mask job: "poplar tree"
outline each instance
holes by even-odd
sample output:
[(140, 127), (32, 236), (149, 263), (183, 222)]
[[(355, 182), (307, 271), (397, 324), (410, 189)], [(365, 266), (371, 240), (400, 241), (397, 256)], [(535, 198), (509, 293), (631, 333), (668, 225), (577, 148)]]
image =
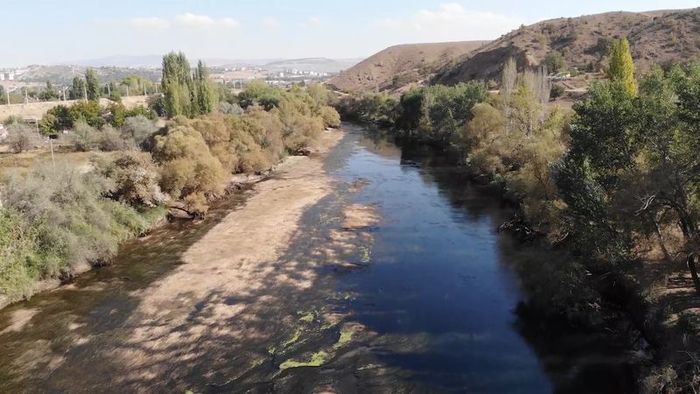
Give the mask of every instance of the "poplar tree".
[(638, 89), (634, 74), (635, 74), (635, 68), (630, 49), (628, 40), (624, 38), (623, 39), (615, 40), (611, 43), (609, 51), (609, 66), (607, 71), (607, 75), (610, 80), (622, 83), (627, 93), (634, 97), (638, 94)]
[(77, 76), (73, 78), (72, 85), (69, 96), (73, 100), (81, 99), (84, 97), (85, 81), (80, 77)]
[(95, 101), (99, 99), (100, 93), (99, 82), (96, 74), (94, 70), (88, 67), (85, 74), (85, 87), (87, 95), (87, 99), (91, 101)]

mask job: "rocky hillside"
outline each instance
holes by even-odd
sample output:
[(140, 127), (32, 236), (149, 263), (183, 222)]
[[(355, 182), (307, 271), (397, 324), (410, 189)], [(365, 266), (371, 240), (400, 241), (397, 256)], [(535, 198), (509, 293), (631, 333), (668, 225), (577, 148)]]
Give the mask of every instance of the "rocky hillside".
[(628, 37), (638, 70), (644, 71), (652, 64), (666, 64), (690, 59), (700, 54), (700, 8), (686, 10), (655, 11), (642, 13), (616, 12), (570, 18), (553, 19), (522, 27), (503, 36), (466, 55), (439, 70), (432, 82), (436, 83), (451, 84), (470, 79), (490, 79), (497, 78), (503, 64), (509, 57), (515, 58), (519, 68), (539, 66), (550, 51), (560, 51), (568, 68), (576, 67), (580, 70), (596, 71), (604, 66), (607, 43), (611, 38)]
[(456, 42), (420, 44), (411, 44), (392, 46), (368, 58), (343, 72), (329, 81), (329, 84), (342, 91), (353, 92), (396, 90), (411, 84), (421, 82), (432, 77), (437, 70), (443, 69), (456, 59), (468, 54), (488, 42), (482, 41)]

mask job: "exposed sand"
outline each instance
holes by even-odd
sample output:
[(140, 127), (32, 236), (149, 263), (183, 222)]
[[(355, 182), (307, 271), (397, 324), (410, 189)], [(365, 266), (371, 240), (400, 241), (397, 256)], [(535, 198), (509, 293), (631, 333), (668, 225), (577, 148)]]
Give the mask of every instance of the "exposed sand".
[(316, 203), (333, 190), (332, 180), (324, 171), (323, 160), (331, 148), (341, 140), (343, 133), (331, 130), (323, 135), (316, 154), (311, 157), (292, 157), (282, 164), (273, 178), (257, 185), (254, 193), (241, 208), (229, 214), (200, 240), (187, 250), (182, 259), (184, 263), (166, 277), (136, 295), (141, 303), (127, 325), (134, 326), (125, 346), (120, 346), (115, 355), (129, 369), (121, 383), (136, 383), (140, 385), (158, 376), (162, 378), (165, 368), (177, 364), (180, 371), (167, 371), (171, 377), (187, 374), (188, 361), (201, 357), (216, 344), (209, 342), (226, 339), (226, 346), (234, 348), (240, 343), (268, 339), (273, 334), (259, 324), (260, 311), (271, 311), (285, 293), (273, 289), (286, 289), (290, 294), (294, 289), (305, 290), (314, 283), (317, 261), (289, 261), (280, 266), (279, 260), (296, 231), (305, 208)]

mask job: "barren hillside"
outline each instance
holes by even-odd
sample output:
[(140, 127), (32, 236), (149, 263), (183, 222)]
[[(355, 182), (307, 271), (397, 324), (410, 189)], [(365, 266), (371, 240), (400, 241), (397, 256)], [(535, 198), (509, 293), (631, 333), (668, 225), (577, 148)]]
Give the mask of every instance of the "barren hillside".
[(558, 51), (562, 54), (567, 66), (585, 70), (598, 70), (604, 65), (607, 43), (611, 38), (628, 37), (638, 70), (644, 71), (652, 64), (665, 64), (675, 61), (690, 59), (700, 54), (700, 8), (686, 10), (655, 11), (642, 13), (616, 12), (570, 18), (562, 18), (544, 21), (515, 30), (467, 55), (463, 55), (458, 61), (441, 69), (433, 81), (437, 83), (451, 84), (470, 79), (485, 79), (496, 78), (504, 62), (511, 56), (517, 60), (519, 68), (537, 66), (543, 62), (547, 54), (554, 50)]
[(420, 82), (432, 76), (435, 71), (448, 65), (451, 61), (469, 53), (484, 45), (487, 41), (465, 41), (459, 42), (399, 45), (390, 47), (368, 58), (338, 75), (329, 81), (331, 85), (342, 91), (353, 92), (380, 90), (395, 90), (410, 84)]

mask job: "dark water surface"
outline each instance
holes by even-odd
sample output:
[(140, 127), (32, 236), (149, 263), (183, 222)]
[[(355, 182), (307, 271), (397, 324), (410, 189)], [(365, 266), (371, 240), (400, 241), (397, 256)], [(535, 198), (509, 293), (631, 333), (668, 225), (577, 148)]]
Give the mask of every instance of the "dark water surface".
[[(349, 320), (361, 324), (372, 336), (359, 337), (335, 352), (323, 366), (278, 370), (280, 359), (327, 346), (337, 339), (337, 330), (313, 334), (288, 354), (272, 357), (242, 378), (215, 385), (204, 376), (192, 376), (171, 386), (176, 393), (183, 387), (192, 387), (195, 392), (248, 391), (308, 392), (323, 387), (344, 392), (424, 392), (531, 393), (565, 392), (580, 393), (632, 393), (634, 367), (624, 345), (605, 335), (572, 331), (545, 321), (529, 321), (514, 313), (523, 296), (511, 268), (521, 246), (495, 230), (509, 213), (496, 199), (470, 185), (465, 174), (438, 154), (425, 149), (400, 148), (382, 138), (369, 136), (359, 127), (347, 126), (348, 134), (326, 162), (327, 171), (338, 179), (339, 191), (305, 213), (303, 223), (309, 231), (296, 236), (289, 252), (297, 258), (326, 240), (321, 233), (329, 216), (338, 215), (344, 203), (372, 204), (382, 219), (372, 230), (373, 242), (363, 253), (370, 264), (355, 269), (323, 268), (317, 289), (293, 299), (306, 300), (316, 308), (346, 314)], [(80, 383), (82, 374), (109, 374), (109, 368), (85, 369), (94, 353), (108, 358), (109, 348), (119, 346), (120, 324), (127, 319), (139, 300), (132, 295), (178, 266), (180, 254), (208, 231), (220, 218), (245, 199), (239, 195), (218, 207), (207, 221), (197, 226), (170, 225), (155, 232), (148, 240), (128, 243), (121, 251), (114, 266), (84, 275), (70, 288), (43, 294), (0, 312), (0, 391), (92, 391)], [(12, 314), (21, 308), (35, 311), (30, 323), (19, 331), (8, 330)], [(82, 321), (79, 333), (101, 338), (85, 346), (76, 341), (70, 322)], [(348, 186), (359, 181), (366, 186), (351, 193)], [(22, 368), (29, 356), (37, 359), (32, 368)], [(292, 303), (287, 308), (292, 315), (303, 307)], [(63, 355), (58, 359), (44, 356), (48, 352)], [(117, 387), (102, 387), (103, 391), (123, 391)], [(219, 358), (235, 357), (222, 350)], [(61, 366), (52, 374), (52, 362)], [(74, 377), (73, 385), (64, 383)]]

